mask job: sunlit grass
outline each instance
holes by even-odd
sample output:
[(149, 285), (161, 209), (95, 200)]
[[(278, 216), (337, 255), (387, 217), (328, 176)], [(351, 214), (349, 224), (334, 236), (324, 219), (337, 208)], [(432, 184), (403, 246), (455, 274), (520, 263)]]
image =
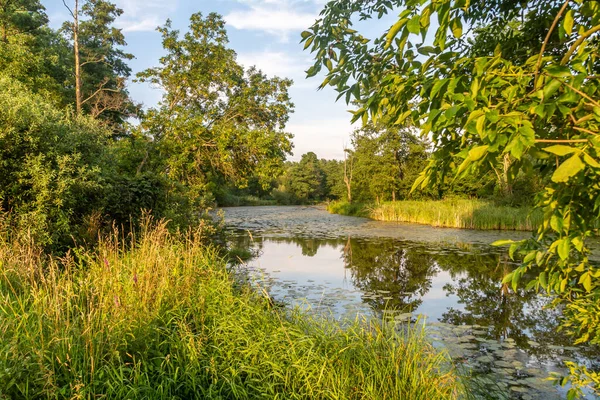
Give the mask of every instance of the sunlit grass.
[(461, 386), (446, 357), (431, 346), (420, 329), (410, 328), (399, 333), (384, 323), (361, 321), (345, 323), (342, 329), (338, 323), (312, 318), (297, 310), (275, 307), (266, 294), (237, 282), (215, 250), (205, 246), (191, 234), (183, 238), (170, 234), (163, 224), (147, 225), (138, 236), (124, 239), (116, 232), (101, 240), (95, 251), (77, 250), (60, 259), (45, 255), (31, 243), (12, 240), (8, 229), (0, 225), (0, 398), (82, 398), (137, 399), (177, 398), (242, 399), (441, 399), (458, 397)]
[[(513, 230), (532, 231), (537, 229), (543, 218), (541, 212), (533, 211), (529, 208), (521, 208), (505, 206), (499, 206), (485, 200), (457, 199), (438, 200), (429, 200), (385, 202), (381, 204), (364, 207), (364, 213), (376, 220), (425, 224), (438, 227), (445, 227), (488, 230)], [(328, 211), (348, 215), (356, 215), (356, 212), (346, 214), (345, 210), (350, 208), (342, 203), (334, 207), (330, 207)]]

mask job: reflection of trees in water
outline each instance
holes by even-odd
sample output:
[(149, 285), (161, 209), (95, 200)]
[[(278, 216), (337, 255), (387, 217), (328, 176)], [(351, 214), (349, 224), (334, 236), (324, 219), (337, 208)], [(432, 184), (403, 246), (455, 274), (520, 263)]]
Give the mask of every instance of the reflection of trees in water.
[(437, 269), (430, 254), (403, 247), (401, 243), (392, 241), (371, 242), (348, 239), (342, 256), (346, 268), (350, 269), (354, 285), (362, 291), (381, 295), (375, 298), (369, 297), (365, 299), (374, 309), (380, 310), (384, 308), (402, 310), (408, 312), (415, 310), (422, 302), (422, 296), (426, 294), (431, 287), (433, 276), (437, 273)]
[(507, 262), (496, 256), (495, 265), (488, 261), (486, 256), (482, 259), (475, 259), (461, 267), (451, 264), (446, 265), (453, 272), (458, 272), (463, 274), (452, 283), (446, 284), (444, 288), (446, 292), (457, 296), (460, 304), (464, 305), (464, 311), (451, 307), (442, 316), (442, 322), (458, 325), (475, 325), (490, 326), (489, 337), (496, 339), (513, 338), (521, 348), (528, 341), (524, 331), (530, 327), (525, 326), (526, 316), (524, 306), (536, 296), (532, 291), (515, 293), (508, 290), (507, 285), (501, 283), (503, 276), (511, 270)]
[[(444, 286), (446, 295), (455, 295), (463, 308), (449, 307), (440, 320), (455, 325), (478, 325), (489, 327), (487, 337), (495, 339), (513, 338), (518, 346), (543, 360), (559, 350), (550, 350), (547, 345), (568, 346), (571, 342), (568, 337), (557, 331), (560, 314), (558, 310), (543, 309), (549, 300), (539, 296), (533, 291), (520, 290), (517, 294), (501, 283), (503, 277), (512, 267), (503, 254), (498, 250), (483, 246), (455, 246), (450, 248), (432, 244), (421, 244), (390, 239), (366, 240), (362, 239), (282, 238), (269, 238), (255, 237), (246, 234), (230, 238), (233, 247), (254, 249), (255, 256), (261, 253), (265, 241), (294, 244), (300, 247), (304, 256), (314, 257), (323, 246), (341, 250), (341, 257), (345, 267), (350, 273), (354, 285), (363, 292), (381, 294), (380, 298), (368, 296), (363, 300), (377, 311), (389, 308), (412, 312), (422, 304), (422, 299), (431, 289), (434, 277), (441, 271), (447, 271), (454, 281)], [(588, 359), (598, 353), (597, 349), (582, 349)], [(531, 345), (530, 339), (538, 343)]]

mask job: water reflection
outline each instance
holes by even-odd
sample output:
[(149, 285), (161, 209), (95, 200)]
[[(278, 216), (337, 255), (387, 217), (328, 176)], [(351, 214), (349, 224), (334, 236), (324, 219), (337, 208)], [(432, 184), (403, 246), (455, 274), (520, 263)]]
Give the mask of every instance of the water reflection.
[(373, 312), (380, 317), (384, 312), (423, 314), (430, 318), (433, 337), (443, 343), (455, 360), (490, 379), (507, 393), (506, 398), (528, 398), (527, 391), (534, 389), (536, 398), (543, 394), (549, 398), (559, 396), (558, 392), (544, 380), (549, 371), (559, 371), (561, 362), (568, 359), (585, 360), (589, 366), (598, 367), (597, 349), (588, 347), (572, 347), (568, 338), (558, 330), (560, 312), (544, 308), (550, 300), (530, 291), (520, 290), (516, 293), (501, 283), (502, 278), (514, 265), (500, 249), (478, 244), (462, 244), (427, 243), (387, 238), (351, 237), (339, 238), (275, 237), (252, 237), (243, 231), (232, 239), (231, 247), (251, 249), (255, 256), (248, 264), (268, 278), (265, 284), (275, 297), (294, 304), (307, 300), (317, 312), (330, 311), (341, 317), (347, 311)]

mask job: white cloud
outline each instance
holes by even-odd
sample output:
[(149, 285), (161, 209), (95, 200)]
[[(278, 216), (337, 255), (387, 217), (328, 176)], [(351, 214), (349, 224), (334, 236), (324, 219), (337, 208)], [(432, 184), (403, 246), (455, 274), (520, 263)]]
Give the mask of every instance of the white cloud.
[(142, 32), (153, 31), (159, 26), (164, 25), (165, 21), (160, 19), (156, 16), (149, 16), (138, 20), (132, 19), (128, 19), (118, 20), (116, 24), (118, 28), (121, 28), (123, 32)]
[[(288, 41), (291, 32), (305, 30), (313, 24), (318, 14), (319, 7), (313, 1), (275, 0), (238, 0), (239, 3), (244, 4), (248, 8), (235, 10), (227, 14), (224, 18), (228, 25), (240, 30), (248, 30), (261, 31), (273, 35), (280, 36), (281, 41)], [(307, 5), (311, 6), (307, 10)]]
[(350, 118), (346, 119), (340, 119), (314, 120), (307, 122), (292, 122), (286, 127), (286, 131), (294, 134), (294, 155), (289, 159), (294, 160), (299, 160), (302, 154), (311, 151), (315, 152), (319, 158), (336, 159), (343, 159), (344, 151), (344, 147), (350, 147), (350, 132), (355, 128), (350, 123)]
[(174, 12), (177, 8), (177, 0), (168, 1), (158, 0), (117, 0), (116, 5), (124, 10), (123, 16), (116, 21), (116, 26), (126, 32), (141, 32), (154, 31), (156, 27), (164, 24), (169, 14)]
[(272, 9), (260, 7), (256, 7), (249, 10), (243, 10), (233, 11), (225, 16), (226, 22), (237, 29), (258, 30), (274, 34), (284, 34), (292, 31), (296, 31), (306, 29), (314, 23), (315, 19), (315, 14), (291, 10), (279, 9)]
[(238, 54), (237, 60), (246, 67), (255, 66), (268, 76), (275, 76), (291, 78), (296, 82), (303, 80), (305, 76), (304, 72), (311, 64), (311, 57), (303, 55), (299, 56), (279, 51), (280, 52), (264, 50), (266, 51), (244, 53)]

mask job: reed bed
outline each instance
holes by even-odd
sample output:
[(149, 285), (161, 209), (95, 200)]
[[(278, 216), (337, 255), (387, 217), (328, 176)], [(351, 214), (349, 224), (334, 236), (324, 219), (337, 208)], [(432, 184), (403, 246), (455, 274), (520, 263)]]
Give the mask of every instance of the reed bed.
[[(436, 201), (432, 200), (384, 202), (378, 205), (363, 206), (366, 214), (371, 218), (376, 220), (425, 224), (437, 227), (444, 227), (487, 230), (506, 230), (535, 231), (542, 222), (543, 217), (540, 211), (530, 209), (496, 205), (489, 201), (468, 199), (447, 199)], [(344, 213), (345, 208), (343, 204), (328, 208), (331, 212)], [(356, 215), (360, 213), (351, 209), (354, 213), (345, 215)]]
[(422, 329), (405, 327), (400, 333), (386, 322), (351, 321), (344, 324), (308, 316), (300, 311), (275, 306), (266, 294), (236, 280), (216, 250), (203, 244), (192, 234), (182, 237), (169, 233), (164, 223), (146, 224), (140, 233), (123, 238), (116, 232), (102, 239), (94, 251), (74, 249), (61, 259), (47, 255), (25, 238), (16, 240), (0, 221), (0, 398), (217, 399), (437, 399), (456, 398), (463, 389), (446, 356), (438, 352), (426, 341)]

